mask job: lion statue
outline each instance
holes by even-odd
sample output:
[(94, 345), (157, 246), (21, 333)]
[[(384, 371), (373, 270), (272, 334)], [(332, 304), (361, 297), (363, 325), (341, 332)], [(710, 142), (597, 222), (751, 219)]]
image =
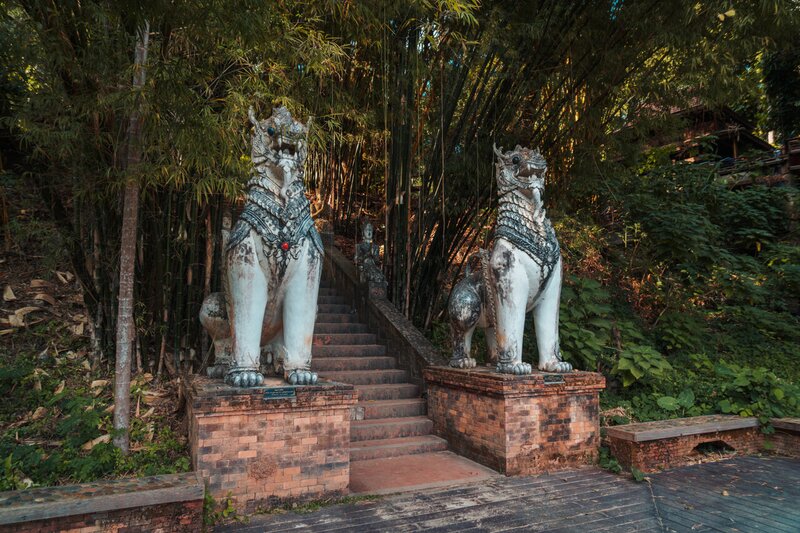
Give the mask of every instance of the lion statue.
[(311, 351), (323, 254), (323, 245), (312, 219), (303, 184), (303, 169), (307, 153), (307, 127), (293, 118), (286, 108), (278, 107), (267, 120), (258, 121), (251, 107), (248, 117), (253, 126), (251, 159), (254, 173), (249, 182), (245, 205), (225, 244), (225, 292), (211, 294), (202, 305), (200, 319), (215, 343), (216, 365), (208, 370), (211, 377), (223, 377), (228, 384), (237, 387), (257, 386), (264, 382), (260, 362), (263, 351), (267, 363), (291, 385), (315, 384), (318, 376), (311, 369)]
[(560, 291), (562, 282), (562, 265), (559, 245), (552, 225), (546, 215), (543, 205), (544, 181), (547, 165), (539, 150), (518, 147), (507, 152), (494, 148), (497, 158), (498, 212), (492, 251), (481, 250), (477, 253), (478, 265), (474, 270), (468, 266), (465, 277), (453, 287), (448, 304), (453, 350), (449, 365), (458, 368), (474, 368), (477, 362), (470, 355), (472, 335), (476, 327), (484, 328), (491, 361), (499, 373), (528, 374), (532, 372), (531, 365), (522, 361), (522, 347), (526, 313), (532, 309), (539, 356), (538, 369), (550, 372), (569, 372), (573, 367), (561, 357), (558, 336)]

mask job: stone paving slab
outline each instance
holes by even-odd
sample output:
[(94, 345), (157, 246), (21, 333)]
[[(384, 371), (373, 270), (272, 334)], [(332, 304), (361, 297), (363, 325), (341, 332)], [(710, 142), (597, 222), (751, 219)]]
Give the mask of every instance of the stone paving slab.
[(384, 494), (443, 487), (483, 480), (500, 475), (494, 471), (448, 451), (427, 453), (350, 462), (350, 491), (354, 494)]
[(496, 477), (476, 483), (441, 489), (434, 489), (327, 507), (308, 514), (288, 513), (252, 517), (249, 523), (217, 527), (218, 532), (268, 532), (307, 531), (312, 533), (331, 532), (471, 532), (478, 533), (548, 531), (589, 533), (599, 531), (610, 532), (800, 532), (800, 459), (753, 456), (682, 467), (650, 476), (647, 482), (635, 483), (629, 477), (615, 475), (592, 467), (530, 477)]

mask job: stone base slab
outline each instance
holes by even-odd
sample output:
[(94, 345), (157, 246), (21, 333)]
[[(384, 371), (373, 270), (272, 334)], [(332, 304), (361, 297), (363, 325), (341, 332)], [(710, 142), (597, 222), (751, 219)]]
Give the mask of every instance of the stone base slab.
[(600, 441), (599, 420), (599, 393), (605, 386), (605, 379), (601, 374), (579, 371), (561, 374), (537, 372), (527, 376), (502, 375), (487, 367), (467, 370), (444, 367), (429, 367), (424, 374), (428, 390), (428, 416), (433, 420), (435, 433), (448, 441), (451, 450), (507, 475), (526, 475), (593, 462), (596, 457)]
[(350, 410), (357, 401), (357, 393), (352, 385), (330, 382), (322, 382), (312, 386), (290, 386), (278, 378), (268, 378), (263, 386), (243, 389), (231, 388), (220, 381), (198, 378), (191, 384), (189, 396), (189, 438), (193, 465), (205, 481), (210, 492), (216, 499), (233, 498), (237, 509), (252, 510), (271, 507), (288, 502), (340, 495), (346, 493), (349, 481)]
[(61, 532), (74, 533), (85, 533), (115, 531), (159, 531), (165, 533), (188, 533), (202, 530), (204, 486), (195, 473), (176, 474), (100, 481), (76, 485), (68, 485), (4, 492), (0, 493), (0, 533), (22, 532), (51, 533)]

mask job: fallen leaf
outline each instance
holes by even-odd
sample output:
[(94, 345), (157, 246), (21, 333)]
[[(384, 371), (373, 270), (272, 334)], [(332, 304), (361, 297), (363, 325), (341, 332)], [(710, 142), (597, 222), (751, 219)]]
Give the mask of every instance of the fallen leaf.
[(106, 386), (109, 382), (108, 380), (104, 380), (100, 379), (101, 380), (95, 380), (91, 382), (90, 387), (90, 388), (94, 389), (95, 388), (101, 388)]
[(101, 443), (106, 443), (110, 441), (110, 434), (106, 434), (87, 442), (81, 446), (82, 449), (87, 451), (93, 449), (97, 445)]
[(68, 284), (74, 278), (73, 274), (69, 272), (55, 271), (55, 273), (60, 282), (64, 284)]
[(6, 301), (11, 301), (16, 300), (16, 297), (10, 285), (6, 285), (3, 292), (3, 300)]
[(41, 279), (33, 279), (30, 283), (30, 287), (33, 288), (49, 288), (53, 287), (53, 284), (45, 280)]
[(85, 370), (89, 371), (91, 370), (91, 366), (88, 360), (83, 360), (82, 362), (82, 366)]
[(17, 331), (17, 329), (3, 329), (5, 330), (0, 330), (0, 336), (8, 335)]
[(109, 413), (113, 412), (114, 408), (114, 404), (110, 404), (103, 412), (105, 413)]
[(43, 301), (53, 306), (57, 305), (56, 304), (56, 301), (54, 297), (48, 294), (44, 293), (37, 293), (34, 297), (35, 300), (38, 300)]
[(56, 388), (54, 392), (54, 395), (57, 395), (64, 391), (65, 386), (65, 382), (63, 379)]
[(729, 494), (727, 490), (723, 490), (721, 494), (724, 496), (729, 496)]
[(32, 306), (27, 306), (16, 310), (14, 313), (16, 316), (23, 317), (30, 313), (37, 311), (42, 311), (44, 310), (40, 307)]
[(47, 412), (47, 408), (40, 406), (34, 412), (31, 417), (31, 420), (36, 420), (40, 418), (44, 417)]
[(142, 419), (146, 419), (147, 418), (153, 414), (155, 410), (154, 407), (152, 407), (142, 415), (141, 416), (140, 418)]
[(84, 335), (85, 327), (84, 323), (80, 321), (80, 323), (72, 325), (69, 328), (72, 333), (77, 336), (81, 336)]
[(13, 315), (8, 315), (8, 324), (13, 327), (23, 327), (25, 326), (25, 322), (23, 317), (15, 314)]

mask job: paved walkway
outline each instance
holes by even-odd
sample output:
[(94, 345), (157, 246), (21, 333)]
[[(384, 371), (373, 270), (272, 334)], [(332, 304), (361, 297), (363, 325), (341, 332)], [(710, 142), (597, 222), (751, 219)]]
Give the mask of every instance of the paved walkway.
[(740, 457), (720, 462), (689, 466), (650, 476), (650, 482), (636, 483), (627, 478), (593, 468), (589, 468), (531, 477), (497, 477), (477, 483), (444, 489), (435, 489), (347, 504), (329, 506), (307, 514), (287, 513), (253, 517), (248, 524), (237, 524), (216, 528), (221, 532), (283, 532), (287, 531), (332, 532), (390, 532), (395, 533), (423, 531), (450, 532), (553, 531), (605, 532), (760, 531), (800, 531), (800, 460), (772, 457)]

